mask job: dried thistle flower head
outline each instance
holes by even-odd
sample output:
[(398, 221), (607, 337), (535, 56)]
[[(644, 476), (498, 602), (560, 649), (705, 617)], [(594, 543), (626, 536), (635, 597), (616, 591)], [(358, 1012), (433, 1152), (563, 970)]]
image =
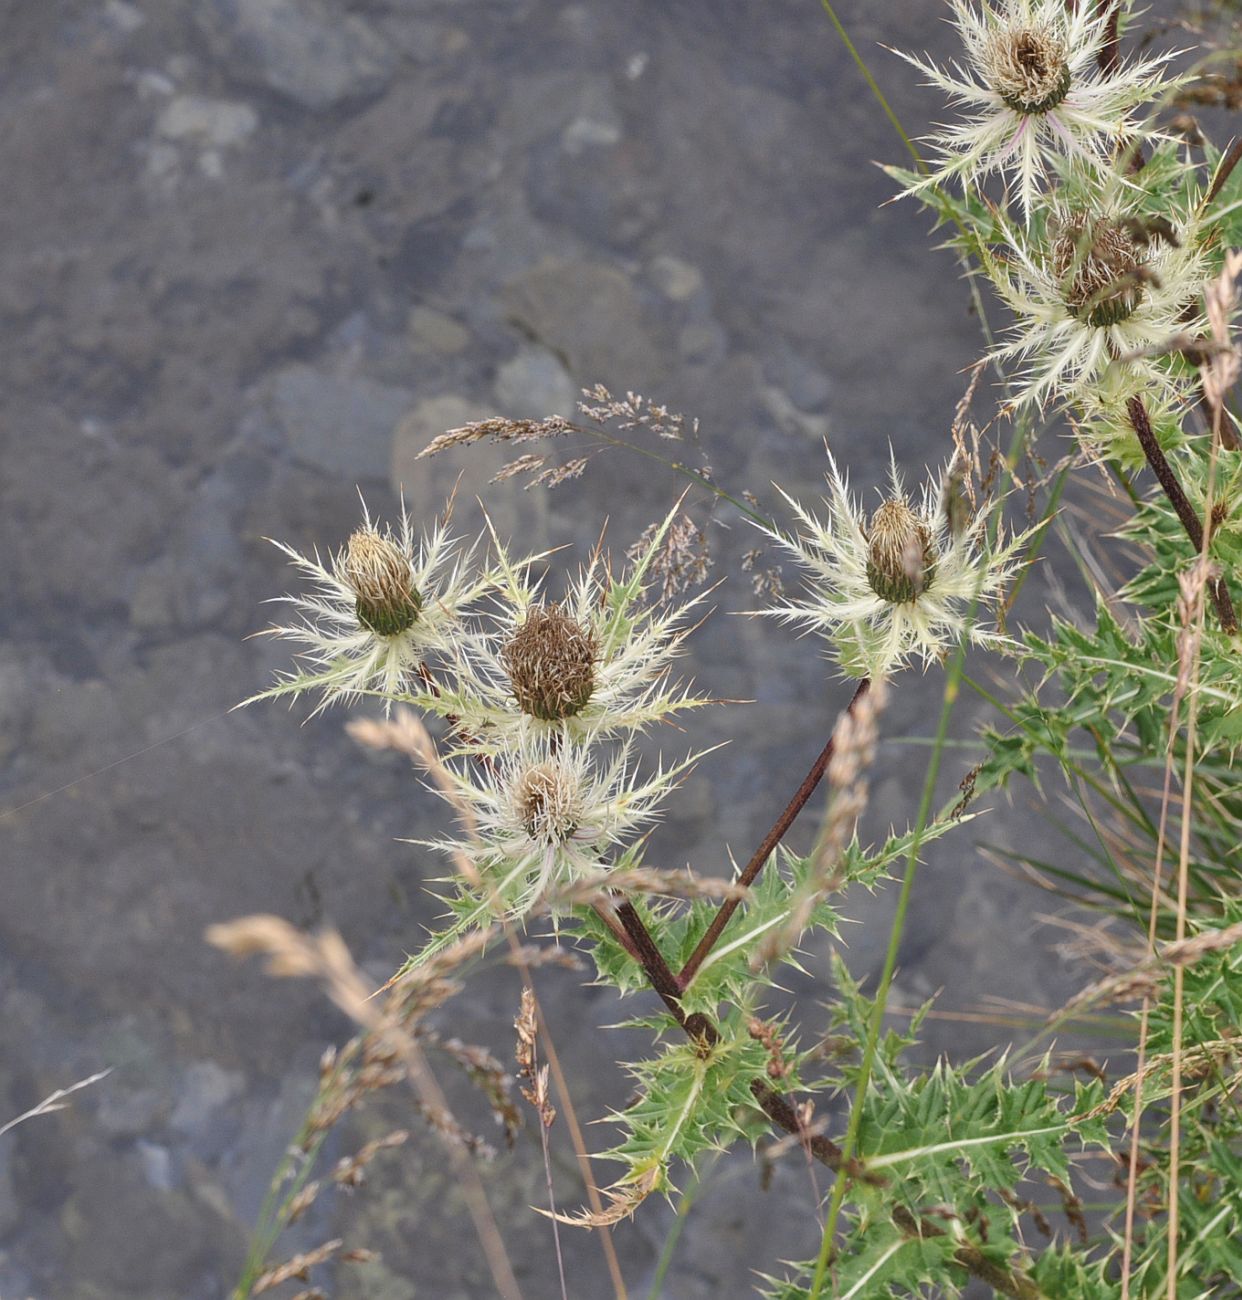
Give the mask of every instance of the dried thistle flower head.
[(428, 845), (471, 867), (468, 875), (459, 867), (458, 927), (447, 932), (450, 936), (500, 918), (520, 919), (551, 889), (599, 872), (614, 849), (632, 840), (654, 820), (659, 804), (697, 757), (640, 777), (625, 745), (608, 754), (598, 744), (582, 745), (556, 732), (523, 735), (509, 751), (484, 765), (470, 758), (444, 767), (451, 785), (441, 791), (462, 814), (462, 834), (458, 838), (435, 841)]
[(1054, 202), (1044, 237), (1032, 240), (1015, 228), (1008, 231), (1007, 258), (993, 265), (996, 287), (1017, 318), (1010, 341), (993, 352), (994, 359), (1019, 358), (1027, 363), (1018, 400), (1041, 403), (1054, 394), (1090, 406), (1099, 390), (1121, 386), (1145, 388), (1152, 393), (1176, 385), (1176, 363), (1165, 355), (1176, 338), (1197, 337), (1204, 328), (1202, 297), (1208, 274), (1203, 234), (1195, 219), (1178, 214), (1155, 222), (1119, 201), (1113, 205)]
[(281, 597), (300, 615), (299, 621), (269, 629), (269, 634), (301, 644), (301, 664), (253, 700), (320, 692), (316, 713), (338, 700), (348, 701), (372, 692), (383, 696), (386, 706), (419, 688), (419, 668), (429, 656), (446, 652), (460, 642), (462, 611), (497, 582), (493, 574), (473, 572), (474, 547), (462, 554), (447, 530), (447, 517), (419, 539), (403, 504), (398, 530), (379, 529), (363, 505), (363, 523), (326, 565), (316, 551), (308, 557), (281, 543), (274, 543), (312, 584), (310, 593)]
[(969, 520), (961, 507), (950, 514), (952, 467), (939, 481), (927, 484), (918, 503), (912, 501), (894, 464), (886, 498), (868, 521), (830, 455), (826, 519), (820, 520), (786, 495), (800, 525), (792, 538), (773, 531), (770, 536), (810, 570), (809, 591), (801, 601), (787, 600), (764, 612), (823, 634), (832, 645), (834, 656), (848, 675), (884, 679), (917, 657), (927, 667), (965, 636), (982, 645), (1004, 646), (1006, 638), (970, 618), (975, 605), (983, 612), (997, 603), (1002, 586), (1015, 567), (1022, 536), (1005, 543), (998, 532), (995, 544), (988, 546), (986, 513)]
[(356, 596), (356, 610), (359, 621), (380, 636), (390, 637), (399, 635), (415, 624), (422, 606), (422, 598), (414, 584), (410, 558), (391, 538), (368, 526), (356, 530), (348, 540), (341, 570)]
[(630, 557), (629, 567), (616, 576), (600, 552), (573, 581), (561, 602), (541, 601), (520, 567), (510, 563), (500, 549), (498, 565), (505, 576), (495, 630), (463, 642), (453, 663), (453, 681), (445, 688), (441, 708), (451, 710), (476, 743), (494, 754), (508, 751), (529, 732), (562, 734), (579, 742), (632, 733), (702, 702), (669, 676), (688, 631), (686, 616), (701, 598), (680, 602), (649, 603), (645, 599), (650, 582), (659, 577), (656, 564), (677, 514), (676, 508)]
[(530, 605), (524, 618), (501, 648), (501, 657), (511, 685), (513, 696), (522, 712), (543, 721), (559, 721), (579, 713), (589, 701), (594, 690), (598, 640), (595, 629), (579, 622), (564, 611), (561, 604), (539, 604)]
[(1061, 283), (1065, 303), (1071, 314), (1097, 329), (1121, 323), (1133, 314), (1143, 296), (1145, 258), (1131, 227), (1105, 214), (1095, 218), (1076, 211), (1058, 223), (1051, 243), (1051, 269)]
[(989, 83), (1006, 105), (1017, 113), (1029, 116), (1047, 113), (1058, 107), (1066, 98), (1072, 81), (1066, 32), (1062, 23), (1042, 21), (1036, 15), (1030, 25), (997, 26), (989, 31), (981, 47), (982, 63), (986, 70)]
[(867, 579), (874, 593), (890, 603), (901, 604), (916, 600), (929, 586), (935, 574), (936, 552), (929, 529), (913, 511), (903, 495), (888, 498), (874, 513), (870, 521), (866, 570)]
[(579, 784), (564, 769), (550, 761), (536, 764), (522, 771), (512, 789), (514, 812), (530, 839), (551, 846), (561, 845), (571, 838), (582, 824), (583, 809)]
[(898, 51), (968, 114), (959, 122), (941, 129), (931, 138), (940, 153), (940, 166), (907, 192), (917, 192), (956, 176), (968, 187), (988, 174), (999, 173), (1015, 181), (1026, 222), (1031, 220), (1040, 186), (1048, 180), (1051, 162), (1073, 157), (1107, 164), (1115, 139), (1133, 134), (1131, 117), (1138, 106), (1155, 98), (1166, 84), (1161, 73), (1172, 53), (1131, 61), (1100, 59), (1110, 42), (1112, 6), (1049, 0), (949, 0), (967, 58), (946, 68)]

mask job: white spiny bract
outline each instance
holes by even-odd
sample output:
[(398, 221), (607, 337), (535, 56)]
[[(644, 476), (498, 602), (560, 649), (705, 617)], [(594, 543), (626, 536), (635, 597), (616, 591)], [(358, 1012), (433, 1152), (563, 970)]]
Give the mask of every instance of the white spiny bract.
[(501, 552), (497, 608), (490, 628), (459, 643), (439, 706), (454, 713), (473, 747), (501, 753), (529, 735), (563, 735), (577, 742), (631, 735), (703, 702), (670, 676), (673, 661), (680, 656), (690, 625), (687, 617), (702, 597), (681, 603), (644, 603), (645, 579), (652, 558), (674, 516), (670, 515), (634, 566), (618, 581), (598, 553), (570, 584), (564, 600), (548, 603), (523, 569), (508, 564)]
[(1006, 637), (977, 625), (971, 608), (995, 606), (1004, 583), (1016, 568), (1016, 553), (1025, 536), (1003, 541), (998, 525), (996, 544), (988, 546), (986, 513), (951, 530), (944, 507), (949, 474), (924, 486), (920, 504), (912, 504), (894, 463), (888, 496), (869, 520), (829, 453), (827, 513), (822, 520), (782, 491), (798, 520), (794, 535), (769, 534), (809, 569), (808, 590), (802, 600), (789, 600), (763, 612), (825, 636), (846, 675), (886, 678), (916, 658), (928, 667), (967, 634), (973, 642), (994, 647), (1009, 644)]
[(1075, 395), (1074, 405), (1079, 415), (1071, 421), (1086, 463), (1102, 463), (1111, 459), (1128, 472), (1137, 472), (1148, 464), (1129, 417), (1126, 403), (1133, 397), (1141, 397), (1160, 446), (1168, 453), (1186, 444), (1186, 435), (1180, 425), (1188, 404), (1197, 401), (1189, 381), (1179, 382), (1173, 374), (1166, 374), (1164, 383), (1156, 385), (1136, 366), (1115, 364), (1104, 372), (1093, 387), (1080, 389)]
[(477, 877), (472, 881), (460, 873), (456, 881), (469, 895), (465, 908), (467, 925), (493, 919), (520, 920), (548, 891), (604, 872), (614, 848), (631, 843), (649, 828), (657, 816), (658, 805), (698, 756), (643, 778), (638, 772), (631, 753), (624, 746), (604, 758), (593, 748), (550, 734), (524, 736), (512, 750), (486, 763), (470, 757), (448, 767), (454, 788), (446, 794), (463, 812), (462, 834), (428, 843), (460, 863), (464, 859)]
[(411, 693), (427, 704), (419, 693), (419, 668), (430, 655), (445, 653), (459, 641), (462, 612), (496, 583), (493, 575), (474, 570), (475, 546), (462, 551), (442, 520), (418, 538), (403, 502), (398, 531), (377, 527), (363, 503), (363, 524), (325, 564), (317, 550), (310, 557), (281, 542), (274, 542), (312, 586), (308, 593), (279, 597), (301, 615), (298, 621), (268, 629), (266, 633), (299, 644), (301, 664), (253, 700), (318, 692), (321, 697), (311, 716), (339, 701), (349, 703), (371, 693), (384, 697), (386, 710), (395, 699)]
[(988, 174), (999, 173), (1014, 181), (1028, 223), (1042, 185), (1047, 183), (1051, 164), (1062, 158), (1107, 163), (1118, 138), (1133, 134), (1133, 111), (1169, 85), (1162, 72), (1172, 53), (1118, 63), (1108, 72), (1099, 67), (1099, 57), (1109, 39), (1110, 5), (1068, 4), (1063, 0), (1011, 0), (977, 5), (971, 0), (951, 0), (954, 19), (965, 48), (966, 61), (943, 68), (928, 59), (897, 51), (966, 112), (962, 120), (937, 131), (931, 138), (939, 152), (938, 166), (913, 191), (958, 177), (967, 188)]
[(1005, 257), (992, 265), (997, 290), (1017, 318), (1009, 341), (992, 354), (998, 360), (1019, 359), (1025, 366), (1017, 401), (1043, 404), (1051, 397), (1079, 400), (1090, 410), (1110, 389), (1145, 386), (1171, 393), (1178, 386), (1165, 351), (1176, 337), (1197, 337), (1204, 327), (1203, 290), (1209, 275), (1201, 229), (1193, 217), (1157, 223), (1121, 203), (1098, 202), (1085, 207), (1054, 201), (1042, 237), (1033, 241), (1011, 226)]

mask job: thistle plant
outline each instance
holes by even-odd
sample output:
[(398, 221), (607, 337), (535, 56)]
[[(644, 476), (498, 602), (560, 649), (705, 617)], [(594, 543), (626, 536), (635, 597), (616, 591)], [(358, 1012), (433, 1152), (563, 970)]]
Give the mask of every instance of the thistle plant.
[[(287, 972), (319, 974), (372, 1036), (386, 1034), (419, 1087), (416, 1021), (483, 962), (509, 958), (524, 982), (514, 1001), (523, 1092), (537, 1114), (553, 1234), (569, 1224), (601, 1233), (616, 1295), (626, 1287), (609, 1228), (706, 1174), (718, 1153), (741, 1145), (792, 1153), (824, 1171), (808, 1198), (822, 1230), (817, 1254), (803, 1262), (755, 1261), (738, 1285), (780, 1300), (964, 1295), (967, 1286), (1019, 1300), (1176, 1300), (1237, 1294), (1242, 1226), (1242, 1025), (1237, 753), (1242, 744), (1242, 645), (1234, 600), (1242, 595), (1242, 457), (1230, 398), (1242, 369), (1232, 336), (1242, 270), (1242, 149), (1191, 148), (1157, 125), (1162, 97), (1195, 85), (1165, 54), (1139, 52), (1129, 4), (951, 0), (964, 50), (952, 73), (906, 56), (971, 116), (934, 137), (934, 157), (893, 177), (952, 227), (983, 312), (994, 300), (1015, 317), (1007, 341), (986, 330), (982, 359), (946, 439), (947, 468), (912, 491), (897, 464), (870, 510), (848, 488), (846, 438), (826, 458), (827, 498), (814, 506), (783, 490), (776, 510), (678, 459), (666, 463), (692, 490), (633, 544), (615, 574), (601, 545), (562, 587), (543, 556), (516, 556), (498, 540), (460, 551), (438, 523), (418, 542), (404, 508), (394, 532), (369, 517), (326, 564), (284, 548), (316, 589), (292, 600), (303, 621), (274, 631), (307, 647), (307, 662), (265, 695), (319, 694), (315, 710), (373, 695), (390, 717), (352, 724), (360, 739), (411, 755), (457, 816), (452, 833), (410, 839), (450, 864), (445, 913), (391, 978), (380, 1020), (334, 940), (312, 950), (269, 922), (222, 932), (233, 949), (269, 951)], [(646, 863), (653, 820), (675, 816), (676, 794), (699, 756), (661, 757), (662, 729), (707, 702), (674, 674), (693, 647), (711, 525), (745, 519), (800, 572), (758, 612), (817, 634), (854, 693), (824, 720), (825, 743), (742, 865), (718, 874), (659, 870)], [(911, 1061), (925, 1007), (900, 1031), (884, 1020), (919, 863), (929, 843), (973, 823), (981, 795), (1025, 783), (1054, 810), (1062, 787), (1078, 817), (1057, 860), (1020, 859), (1047, 886), (1094, 910), (1091, 982), (1069, 1003), (985, 1061)], [(631, 999), (650, 1047), (623, 1068), (637, 1090), (604, 1157), (617, 1173), (603, 1193), (588, 1179), (581, 1210), (557, 1206), (549, 1148), (562, 1113), (582, 1161), (587, 1155), (567, 1092), (537, 1059), (555, 1060), (550, 1027), (536, 1015), (532, 971), (574, 948), (597, 981)], [(699, 426), (634, 393), (619, 401), (598, 385), (583, 391), (582, 419), (486, 420), (438, 436), (424, 454), (481, 442), (589, 441), (592, 452), (557, 463), (528, 450), (500, 474), (553, 488), (585, 475), (601, 446), (664, 460), (641, 439), (680, 442)], [(869, 845), (858, 834), (868, 769), (883, 765), (883, 704), (916, 663), (945, 682), (923, 793), (906, 826)], [(895, 884), (898, 899), (883, 966), (874, 982), (849, 969), (836, 946), (852, 891)], [(1089, 589), (1082, 606), (1019, 625), (1009, 610), (1038, 556), (1056, 542)], [(957, 792), (940, 798), (950, 714), (963, 689), (975, 689), (995, 711)], [(1107, 1062), (1067, 1063), (1045, 1040), (1068, 1022), (1094, 1033), (1106, 1008), (1125, 1035)], [(773, 995), (790, 971), (820, 966), (825, 945), (835, 994), (827, 1016)], [(483, 1199), (471, 1202), (498, 1296), (519, 1296)], [(815, 847), (799, 856), (782, 842), (827, 777), (828, 801)], [(434, 1128), (456, 1151), (473, 1150), (442, 1102), (419, 1091)], [(1066, 494), (1090, 493), (1090, 536), (1058, 512)], [(272, 1211), (239, 1300), (290, 1213)], [(968, 649), (1009, 683), (1003, 695), (975, 680)], [(1045, 433), (1063, 453), (1049, 466), (1033, 444)], [(1007, 182), (995, 200), (979, 193), (991, 173)], [(1014, 522), (1020, 478), (1029, 514)], [(981, 428), (973, 411), (996, 398)]]
[(449, 769), (454, 782), (450, 797), (461, 811), (462, 837), (430, 843), (456, 862), (469, 862), (466, 874), (453, 877), (460, 891), (450, 902), (461, 918), (457, 926), (441, 932), (434, 941), (437, 948), (461, 931), (487, 924), (497, 916), (507, 920), (523, 919), (540, 900), (553, 904), (548, 892), (554, 885), (603, 878), (617, 850), (638, 840), (694, 757), (642, 775), (629, 748), (616, 748), (609, 754), (554, 734), (525, 737), (507, 753), (484, 764), (468, 759)]
[(549, 599), (529, 577), (529, 564), (515, 564), (503, 551), (485, 633), (460, 641), (442, 701), (471, 733), (475, 744), (490, 750), (517, 743), (527, 734), (585, 740), (632, 736), (703, 702), (672, 674), (701, 596), (655, 604), (647, 599), (664, 542), (676, 525), (676, 509), (632, 549), (624, 571), (616, 577), (602, 551), (597, 551), (560, 599)]

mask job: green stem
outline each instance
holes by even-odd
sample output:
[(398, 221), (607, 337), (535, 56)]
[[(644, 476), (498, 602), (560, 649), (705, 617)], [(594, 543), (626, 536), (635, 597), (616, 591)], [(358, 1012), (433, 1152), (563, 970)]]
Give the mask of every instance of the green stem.
[(842, 1167), (836, 1178), (809, 1298), (818, 1300), (822, 1293), (847, 1181), (846, 1171), (857, 1147), (864, 1100), (875, 1058), (888, 994), (894, 973), (917, 865), (918, 849), (927, 826), (949, 722), (958, 695), (967, 642), (963, 639), (956, 652), (945, 688), (935, 744), (925, 780), (914, 834), (893, 922), (881, 977), (877, 991), (850, 1118), (842, 1148)]
[(648, 1295), (648, 1300), (661, 1300), (665, 1278), (690, 1211), (701, 1192), (719, 1156), (719, 1152), (712, 1152), (702, 1173), (696, 1172), (692, 1181), (680, 1198), (659, 1258)]
[[(288, 1214), (293, 1200), (308, 1182), (326, 1134), (305, 1150), (297, 1175), (286, 1188), (285, 1181), (294, 1157), (288, 1152), (278, 1166), (266, 1193), (241, 1276), (232, 1296), (232, 1300), (249, 1300), (253, 1292), (253, 1286), (264, 1270), (271, 1252), (288, 1221)], [(304, 1123), (291, 1148), (300, 1149), (309, 1132), (309, 1124)]]
[(875, 98), (911, 156), (917, 169), (924, 174), (928, 172), (918, 152), (886, 98), (866, 63), (857, 50), (829, 0), (821, 0), (822, 6)]

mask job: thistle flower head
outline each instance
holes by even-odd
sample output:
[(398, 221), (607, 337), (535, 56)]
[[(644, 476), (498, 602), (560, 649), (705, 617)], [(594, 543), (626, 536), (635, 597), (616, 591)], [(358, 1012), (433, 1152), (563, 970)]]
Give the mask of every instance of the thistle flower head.
[(824, 635), (847, 675), (884, 678), (918, 658), (927, 666), (966, 635), (977, 644), (1003, 645), (1006, 638), (971, 619), (973, 605), (983, 612), (996, 604), (1003, 584), (1015, 568), (1021, 537), (988, 545), (986, 514), (967, 519), (962, 477), (953, 466), (938, 481), (927, 485), (917, 503), (909, 495), (894, 464), (885, 499), (868, 519), (829, 454), (827, 516), (820, 520), (787, 495), (799, 523), (794, 535), (770, 534), (809, 571), (807, 595), (764, 612)]
[(1048, 20), (1045, 16), (1033, 13), (1027, 23), (997, 24), (987, 32), (979, 47), (979, 63), (988, 84), (1008, 107), (1018, 114), (1031, 116), (1049, 113), (1064, 101), (1072, 82), (1065, 22)]
[(561, 605), (537, 603), (529, 606), (524, 617), (501, 647), (500, 654), (516, 703), (522, 712), (543, 721), (559, 721), (578, 714), (590, 701), (595, 685), (598, 638), (596, 628), (589, 622), (581, 623), (565, 612)]
[(599, 552), (573, 581), (560, 602), (546, 601), (520, 568), (500, 562), (505, 573), (492, 628), (461, 642), (441, 702), (442, 710), (451, 710), (477, 745), (495, 754), (509, 750), (527, 734), (561, 734), (577, 742), (632, 734), (701, 702), (670, 676), (689, 629), (687, 617), (698, 599), (653, 603), (646, 600), (649, 568), (675, 515), (669, 515), (633, 564), (617, 577)]
[(522, 770), (513, 785), (511, 792), (515, 821), (520, 824), (531, 841), (551, 848), (567, 843), (582, 826), (585, 809), (580, 782), (552, 759), (532, 765)]
[(462, 612), (496, 581), (493, 575), (473, 573), (474, 547), (462, 554), (443, 519), (419, 538), (403, 505), (396, 531), (373, 524), (364, 502), (362, 524), (325, 564), (317, 551), (308, 556), (275, 542), (312, 586), (306, 594), (281, 597), (300, 615), (296, 621), (269, 629), (270, 634), (300, 644), (300, 666), (253, 699), (320, 693), (316, 713), (339, 700), (350, 701), (370, 692), (383, 695), (386, 705), (416, 689), (420, 667), (428, 657), (445, 652), (460, 639)]
[(1133, 314), (1143, 298), (1147, 252), (1140, 245), (1131, 227), (1107, 214), (1092, 215), (1081, 212), (1070, 212), (1053, 225), (1050, 252), (1051, 271), (1060, 283), (1063, 300), (1069, 313), (1092, 328), (1103, 328), (1123, 322)]
[(930, 587), (935, 573), (936, 551), (929, 528), (911, 508), (903, 495), (888, 497), (872, 515), (868, 532), (868, 549), (866, 567), (867, 580), (873, 592), (891, 604), (904, 604), (914, 601)]
[(551, 732), (524, 735), (514, 749), (484, 764), (466, 758), (448, 767), (452, 787), (445, 795), (464, 812), (465, 835), (433, 842), (430, 846), (470, 863), (475, 879), (457, 882), (463, 893), (455, 905), (471, 923), (497, 916), (515, 920), (525, 915), (549, 889), (600, 873), (617, 847), (632, 844), (654, 820), (661, 802), (696, 758), (641, 776), (626, 745), (604, 752), (599, 745), (582, 745)]
[(1018, 400), (1042, 403), (1051, 395), (1091, 404), (1093, 389), (1139, 385), (1153, 392), (1176, 385), (1175, 366), (1163, 354), (1174, 337), (1196, 334), (1203, 326), (1202, 294), (1208, 273), (1202, 231), (1193, 217), (1155, 218), (1121, 202), (1055, 200), (1042, 235), (1032, 238), (1010, 227), (1006, 261), (995, 266), (997, 289), (1017, 317), (1011, 340), (993, 353), (997, 359), (1018, 358), (1027, 363)]
[(1000, 174), (1015, 184), (1026, 220), (1031, 218), (1039, 191), (1056, 160), (1073, 158), (1106, 162), (1117, 138), (1130, 132), (1134, 110), (1165, 87), (1162, 71), (1172, 54), (1128, 61), (1106, 59), (1107, 70), (1100, 68), (1100, 57), (1110, 39), (1110, 5), (1043, 0), (950, 0), (956, 25), (965, 48), (965, 62), (945, 69), (925, 59), (902, 55), (966, 112), (963, 119), (931, 136), (939, 154), (939, 166), (912, 191), (958, 177), (967, 188), (989, 174)]

